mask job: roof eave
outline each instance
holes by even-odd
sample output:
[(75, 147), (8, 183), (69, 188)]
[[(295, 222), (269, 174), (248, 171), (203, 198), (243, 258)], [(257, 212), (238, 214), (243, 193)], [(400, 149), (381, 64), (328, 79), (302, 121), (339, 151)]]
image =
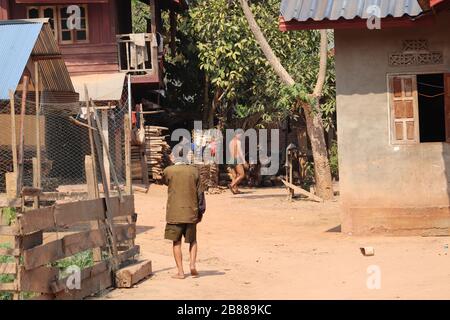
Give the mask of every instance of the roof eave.
[[(362, 29), (367, 28), (367, 19), (357, 18), (350, 20), (343, 19), (335, 20), (328, 20), (328, 19), (317, 21), (311, 19), (306, 21), (299, 21), (295, 20), (287, 21), (280, 15), (279, 28), (282, 31), (308, 30), (327, 29)], [(403, 28), (414, 27), (420, 25), (430, 25), (434, 23), (435, 19), (434, 15), (429, 15), (427, 14), (419, 17), (412, 17), (406, 16), (398, 18), (388, 17), (381, 19), (382, 28), (397, 28), (401, 27)]]

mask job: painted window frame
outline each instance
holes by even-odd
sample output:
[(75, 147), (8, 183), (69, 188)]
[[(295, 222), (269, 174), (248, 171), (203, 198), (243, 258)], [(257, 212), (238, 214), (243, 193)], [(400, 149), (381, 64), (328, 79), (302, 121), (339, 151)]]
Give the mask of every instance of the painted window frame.
[[(420, 143), (420, 124), (418, 103), (417, 80), (417, 74), (413, 73), (409, 74), (398, 73), (400, 74), (389, 74), (387, 77), (388, 92), (389, 124), (389, 129), (390, 145), (414, 145)], [(404, 90), (404, 83), (403, 79), (412, 78), (412, 94), (411, 99), (413, 99), (413, 118), (403, 118), (397, 121), (395, 115), (395, 107), (393, 102), (402, 100), (402, 98), (396, 99), (394, 95), (394, 78), (398, 78), (402, 79), (402, 93)], [(404, 138), (407, 137), (407, 119), (413, 120), (414, 124), (414, 139), (410, 140)], [(403, 123), (403, 140), (398, 140), (396, 136), (396, 123)]]
[(33, 5), (35, 6), (28, 6), (26, 7), (27, 19), (30, 19), (30, 10), (35, 9), (39, 10), (38, 11), (39, 18), (44, 18), (44, 11), (47, 9), (53, 9), (53, 24), (54, 26), (52, 30), (54, 34), (55, 40), (58, 41), (59, 33), (59, 23), (57, 7), (56, 5), (47, 5), (39, 6)]
[(84, 40), (77, 40), (76, 37), (76, 32), (80, 30), (69, 30), (71, 34), (71, 40), (63, 40), (62, 32), (66, 31), (68, 31), (62, 28), (62, 23), (61, 10), (68, 7), (70, 5), (58, 5), (57, 7), (58, 23), (59, 27), (60, 25), (58, 37), (59, 35), (59, 43), (63, 45), (84, 44), (88, 43), (90, 42), (89, 31), (89, 18), (88, 5), (86, 4), (76, 4), (77, 6), (82, 7), (85, 11), (85, 28), (80, 31), (86, 31), (86, 39)]
[[(445, 92), (448, 100), (445, 101), (446, 124), (446, 141), (438, 142), (423, 142), (427, 144), (436, 143), (442, 144), (443, 143), (450, 143), (450, 80), (447, 78), (450, 74), (450, 70), (433, 69), (429, 71), (411, 72), (406, 72), (388, 73), (386, 77), (387, 86), (388, 110), (388, 122), (389, 140), (389, 144), (395, 146), (402, 146), (400, 145), (409, 146), (423, 144), (420, 140), (420, 121), (419, 112), (418, 93), (417, 76), (431, 74), (444, 74), (444, 87), (449, 90)], [(396, 77), (400, 77), (403, 76), (414, 76), (415, 80), (415, 92), (416, 96), (415, 98), (416, 104), (414, 107), (414, 119), (416, 126), (414, 141), (399, 141), (395, 139), (395, 115), (392, 113), (395, 111), (392, 102), (393, 90), (390, 79)]]

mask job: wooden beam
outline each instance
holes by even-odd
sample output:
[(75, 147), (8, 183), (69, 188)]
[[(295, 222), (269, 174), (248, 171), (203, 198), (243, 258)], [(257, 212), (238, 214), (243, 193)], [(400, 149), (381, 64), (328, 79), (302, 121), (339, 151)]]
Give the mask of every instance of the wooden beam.
[(84, 298), (99, 292), (113, 286), (112, 274), (110, 270), (106, 270), (90, 278), (87, 278), (81, 282), (81, 290), (76, 290), (62, 291), (56, 294), (56, 300), (80, 300)]
[[(29, 211), (25, 214), (18, 215), (17, 219), (19, 228), (21, 234), (28, 234), (36, 231), (59, 227), (66, 227), (78, 223), (97, 220), (101, 220), (105, 219), (106, 212), (105, 198), (99, 198), (101, 199), (86, 200), (62, 204), (57, 204), (53, 206)], [(134, 196), (124, 196), (122, 201), (117, 197), (110, 198), (110, 207), (113, 217), (130, 216), (135, 213), (134, 200)]]
[[(41, 196), (43, 192), (42, 191), (40, 188), (32, 187), (23, 187), (21, 191), (21, 196), (37, 197)], [(32, 158), (35, 159), (37, 158)]]
[(23, 264), (26, 270), (30, 270), (65, 258), (92, 248), (101, 247), (106, 245), (106, 240), (104, 234), (101, 230), (93, 230), (65, 236), (61, 239), (50, 242), (25, 251), (23, 253)]
[(103, 140), (102, 138), (103, 150), (103, 159), (106, 176), (106, 183), (108, 184), (108, 188), (111, 188), (111, 169), (108, 154), (109, 150), (109, 125), (108, 110), (103, 110), (101, 111), (102, 119), (102, 132)]
[(20, 250), (18, 249), (0, 248), (0, 256), (16, 256), (20, 255)]
[[(15, 108), (15, 101), (14, 92), (10, 90), (9, 93), (10, 98), (11, 126), (11, 142), (12, 152), (14, 173), (16, 174), (16, 179), (17, 179), (18, 171), (18, 161), (17, 146), (16, 129)], [(18, 192), (17, 181), (16, 182), (16, 198), (18, 194)]]
[(21, 100), (21, 106), (20, 125), (19, 144), (18, 163), (19, 167), (18, 176), (18, 181), (17, 185), (19, 190), (21, 190), (23, 185), (24, 158), (24, 134), (25, 130), (24, 126), (26, 109), (26, 102), (28, 90), (29, 79), (29, 75), (23, 75), (23, 88)]
[(290, 183), (283, 179), (280, 179), (286, 187), (287, 187), (294, 190), (303, 195), (306, 196), (312, 200), (319, 202), (323, 202), (323, 199), (301, 188)]
[(0, 235), (9, 236), (13, 236), (18, 235), (18, 231), (16, 227), (12, 226), (1, 226), (0, 224)]
[[(94, 172), (93, 161), (91, 156), (85, 156), (85, 170), (88, 193), (88, 197), (91, 199), (97, 199), (99, 196), (98, 184), (96, 184), (96, 179), (94, 176)], [(94, 262), (98, 262), (102, 260), (101, 252), (101, 248), (93, 248), (93, 256)], [(96, 221), (90, 221), (90, 225), (92, 229), (100, 229), (101, 219)]]
[[(86, 268), (82, 270), (81, 271), (80, 280), (85, 280), (89, 278), (91, 278), (108, 270), (108, 262), (106, 261), (102, 261), (100, 262), (95, 264), (94, 266)], [(54, 293), (58, 293), (67, 289), (67, 285), (69, 278), (70, 277), (67, 277), (62, 279), (54, 281), (50, 284), (51, 292)]]
[(13, 275), (17, 274), (16, 273), (16, 263), (0, 263), (0, 274)]
[(112, 210), (113, 210), (111, 202), (105, 169), (103, 165), (102, 152), (102, 143), (105, 148), (104, 141), (101, 142), (100, 139), (103, 140), (102, 129), (101, 123), (96, 111), (94, 111), (96, 116), (95, 118), (98, 130), (94, 136), (95, 144), (99, 161), (100, 170), (102, 178), (102, 182), (105, 199), (106, 209), (106, 231), (108, 243), (108, 248), (112, 257), (112, 268), (114, 271), (117, 270), (118, 265), (117, 258), (118, 253), (116, 241), (115, 232), (113, 226), (113, 220), (114, 218)]
[(115, 282), (117, 288), (130, 288), (142, 280), (148, 277), (152, 274), (152, 264), (150, 260), (145, 260), (118, 270), (115, 274)]
[[(93, 180), (93, 184), (97, 186), (98, 191), (97, 169), (96, 166), (95, 148), (93, 136), (94, 129), (92, 125), (92, 118), (91, 107), (88, 90), (86, 85), (84, 85), (85, 97), (86, 101), (87, 117), (89, 130), (88, 132), (89, 136), (90, 150), (90, 155), (92, 159)], [(99, 197), (99, 193), (97, 190), (95, 197), (96, 195), (95, 199)]]
[[(41, 126), (40, 115), (41, 111), (40, 110), (40, 81), (39, 66), (38, 62), (34, 62), (35, 70), (35, 93), (36, 115), (35, 119), (36, 133), (36, 167), (33, 166), (33, 179), (34, 187), (41, 188), (41, 140), (40, 142), (41, 135), (41, 131), (40, 124)], [(39, 202), (39, 199), (36, 200)]]
[(44, 294), (53, 293), (51, 286), (53, 282), (58, 280), (59, 276), (59, 269), (55, 267), (41, 267), (31, 270), (26, 270), (25, 268), (21, 267), (19, 271), (21, 279), (20, 286), (20, 291), (44, 293)]
[(13, 283), (0, 283), (0, 291), (2, 291), (13, 292), (17, 290), (17, 286), (15, 282), (11, 282)]
[(124, 141), (125, 147), (125, 160), (126, 182), (126, 191), (125, 189), (126, 194), (131, 195), (133, 194), (132, 187), (132, 183), (131, 162), (131, 136), (130, 117), (127, 113), (124, 118), (124, 125), (125, 137)]

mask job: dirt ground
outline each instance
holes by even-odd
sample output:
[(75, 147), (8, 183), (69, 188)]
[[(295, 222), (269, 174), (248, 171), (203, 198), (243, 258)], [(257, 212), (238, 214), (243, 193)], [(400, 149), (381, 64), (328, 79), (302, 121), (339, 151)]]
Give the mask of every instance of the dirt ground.
[[(346, 235), (339, 232), (339, 201), (325, 204), (315, 203), (305, 200), (298, 200), (291, 203), (287, 202), (285, 189), (277, 188), (244, 190), (245, 194), (235, 196), (228, 192), (221, 194), (207, 196), (207, 211), (203, 221), (198, 228), (199, 252), (198, 268), (201, 276), (196, 279), (188, 277), (184, 280), (175, 280), (170, 277), (175, 271), (170, 242), (164, 239), (166, 188), (153, 185), (148, 194), (136, 193), (136, 208), (139, 216), (137, 242), (141, 247), (142, 258), (152, 259), (154, 275), (131, 289), (117, 289), (105, 295), (103, 299), (356, 299), (450, 299), (450, 257), (448, 253), (449, 237), (359, 237)], [(371, 266), (378, 266), (380, 271), (380, 289), (368, 289), (367, 281), (370, 276), (367, 269)], [(375, 255), (371, 257), (362, 256), (359, 247), (370, 246), (375, 247)], [(186, 273), (188, 268), (188, 246), (184, 245), (184, 254)]]

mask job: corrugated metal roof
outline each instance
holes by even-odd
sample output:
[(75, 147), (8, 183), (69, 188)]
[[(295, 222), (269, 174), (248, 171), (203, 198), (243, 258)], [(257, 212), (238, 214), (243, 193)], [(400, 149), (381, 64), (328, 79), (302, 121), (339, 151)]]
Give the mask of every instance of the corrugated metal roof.
[(348, 20), (359, 18), (367, 19), (374, 14), (369, 12), (368, 8), (374, 5), (379, 6), (381, 13), (381, 18), (391, 17), (416, 16), (423, 12), (417, 0), (282, 0), (281, 7), (281, 13), (285, 21), (297, 20), (301, 22), (311, 20), (317, 21), (326, 20), (337, 20), (341, 18)]
[(37, 40), (43, 25), (43, 23), (10, 21), (0, 21), (0, 99), (3, 100), (9, 99), (9, 90), (15, 91), (30, 56)]

